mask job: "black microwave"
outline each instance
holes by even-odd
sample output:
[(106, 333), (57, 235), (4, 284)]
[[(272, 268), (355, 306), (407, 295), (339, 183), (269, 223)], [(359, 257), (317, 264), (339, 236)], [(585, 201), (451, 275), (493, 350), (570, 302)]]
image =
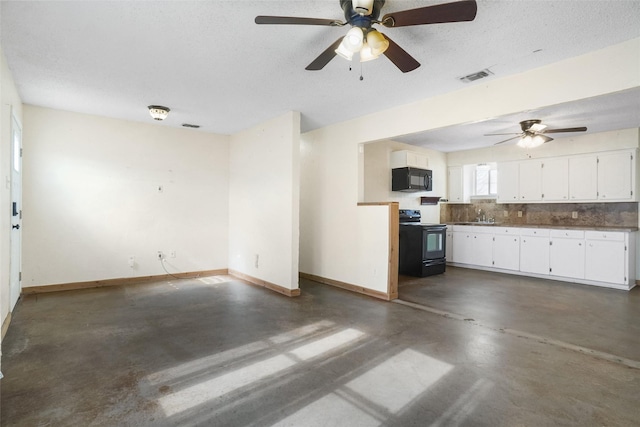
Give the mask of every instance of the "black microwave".
[(432, 171), (430, 170), (408, 167), (396, 168), (392, 169), (392, 191), (414, 192), (423, 191), (432, 191)]

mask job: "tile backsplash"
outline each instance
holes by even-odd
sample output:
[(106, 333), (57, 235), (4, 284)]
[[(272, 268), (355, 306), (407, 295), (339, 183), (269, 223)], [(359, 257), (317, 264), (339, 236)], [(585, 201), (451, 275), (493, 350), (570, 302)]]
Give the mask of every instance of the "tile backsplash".
[(468, 204), (456, 204), (442, 203), (440, 209), (440, 221), (444, 223), (451, 222), (471, 222), (480, 219), (488, 220), (493, 219), (496, 224), (513, 225), (543, 225), (566, 226), (611, 227), (638, 227), (638, 202), (610, 203), (538, 203), (528, 204), (524, 203), (504, 204), (498, 204), (492, 199), (477, 199)]

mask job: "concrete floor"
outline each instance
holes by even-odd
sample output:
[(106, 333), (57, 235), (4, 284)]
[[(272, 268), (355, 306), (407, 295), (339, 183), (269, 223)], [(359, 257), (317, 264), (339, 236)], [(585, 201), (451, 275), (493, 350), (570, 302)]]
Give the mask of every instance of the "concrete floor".
[[(629, 366), (638, 361), (640, 306), (638, 290), (624, 292), (450, 268), (445, 275), (421, 279), (402, 278), (400, 298), (421, 303), (419, 308), (381, 301), (303, 280), (301, 297), (290, 298), (225, 277), (169, 281), (124, 287), (105, 288), (25, 297), (20, 301), (3, 344), (1, 410), (2, 425), (87, 425), (352, 426), (545, 426), (554, 425), (633, 426), (640, 421), (640, 369)], [(590, 345), (596, 353), (589, 355), (583, 347)], [(607, 359), (607, 355), (619, 355), (621, 360)]]

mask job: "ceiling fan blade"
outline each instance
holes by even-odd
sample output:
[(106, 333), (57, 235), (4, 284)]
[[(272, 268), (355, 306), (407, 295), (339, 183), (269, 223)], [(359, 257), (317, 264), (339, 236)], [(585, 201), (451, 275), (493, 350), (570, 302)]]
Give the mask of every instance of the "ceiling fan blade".
[(576, 127), (572, 128), (554, 129), (547, 129), (542, 131), (541, 133), (550, 133), (571, 132), (583, 132), (587, 130), (587, 127)]
[(336, 55), (335, 51), (343, 40), (343, 37), (340, 37), (305, 68), (307, 70), (316, 71), (320, 70), (330, 62)]
[(385, 34), (384, 37), (389, 41), (389, 45), (387, 49), (383, 54), (400, 69), (404, 73), (412, 71), (419, 67), (421, 64), (403, 49), (387, 36)]
[(496, 143), (493, 145), (498, 145), (521, 137), (521, 135), (520, 135), (513, 137)]
[(272, 16), (258, 16), (254, 19), (256, 24), (278, 24), (301, 25), (312, 25), (335, 26), (341, 26), (345, 24), (337, 20), (314, 18), (294, 17)]
[(553, 140), (553, 138), (545, 136), (545, 135), (540, 134), (536, 134), (536, 136), (542, 138), (544, 140), (544, 144), (545, 143), (549, 142)]
[(381, 21), (384, 26), (389, 27), (399, 27), (415, 25), (457, 22), (470, 21), (474, 20), (477, 12), (477, 5), (475, 0), (464, 0), (462, 1), (443, 4), (396, 12), (384, 15)]
[(511, 135), (521, 135), (521, 133), (515, 133), (511, 132), (513, 133), (500, 133), (484, 134), (484, 136), (494, 136)]

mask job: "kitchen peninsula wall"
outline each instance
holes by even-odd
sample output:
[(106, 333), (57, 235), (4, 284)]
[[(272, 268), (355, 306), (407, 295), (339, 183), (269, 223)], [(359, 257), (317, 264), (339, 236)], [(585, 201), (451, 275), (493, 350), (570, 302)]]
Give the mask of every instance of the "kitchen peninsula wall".
[[(475, 199), (469, 204), (452, 204), (442, 203), (440, 209), (440, 222), (444, 223), (476, 221), (480, 209), (486, 220), (493, 218), (496, 224), (507, 225), (517, 225), (589, 227), (616, 227), (633, 228), (638, 227), (638, 202), (610, 203), (531, 203), (497, 204), (494, 199)], [(573, 218), (573, 213), (577, 213), (577, 218)], [(523, 213), (521, 217), (517, 216), (519, 212)]]

